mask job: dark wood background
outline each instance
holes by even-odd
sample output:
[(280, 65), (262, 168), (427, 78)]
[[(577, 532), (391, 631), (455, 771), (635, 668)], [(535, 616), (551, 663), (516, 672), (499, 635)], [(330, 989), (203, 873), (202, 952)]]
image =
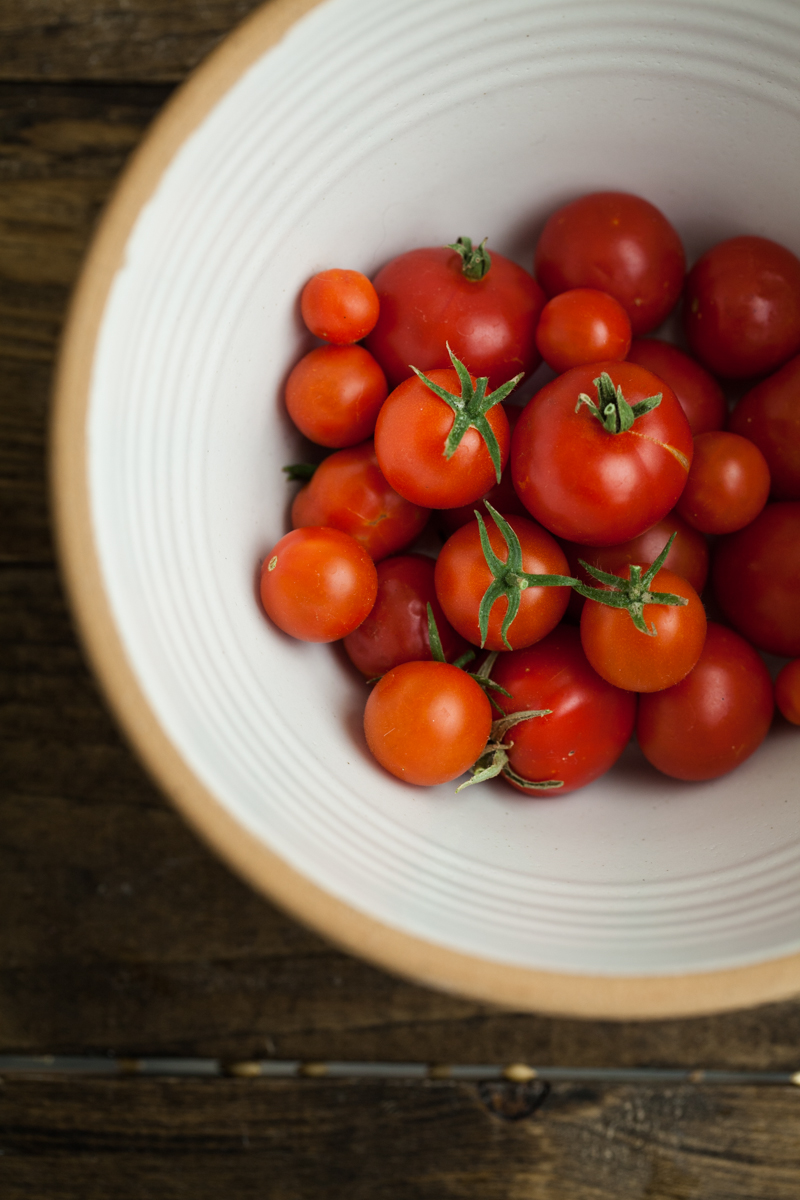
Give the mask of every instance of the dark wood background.
[[(800, 1068), (800, 1002), (706, 1019), (636, 1024), (588, 1023), (504, 1012), (416, 987), (341, 953), (251, 893), (194, 838), (151, 784), (117, 733), (82, 659), (60, 589), (50, 533), (45, 475), (47, 409), (52, 368), (67, 298), (100, 209), (131, 149), (178, 82), (253, 5), (243, 0), (4, 0), (0, 6), (0, 635), (2, 642), (0, 774), (0, 1052), (325, 1058), (598, 1065), (674, 1065), (788, 1069)], [(526, 1120), (503, 1120), (485, 1087), (447, 1082), (379, 1082), (22, 1078), (8, 1074), (0, 1083), (0, 1194), (4, 1200), (257, 1196), (272, 1200), (480, 1197), (484, 1200), (796, 1200), (800, 1193), (800, 1090), (792, 1089), (560, 1085)]]

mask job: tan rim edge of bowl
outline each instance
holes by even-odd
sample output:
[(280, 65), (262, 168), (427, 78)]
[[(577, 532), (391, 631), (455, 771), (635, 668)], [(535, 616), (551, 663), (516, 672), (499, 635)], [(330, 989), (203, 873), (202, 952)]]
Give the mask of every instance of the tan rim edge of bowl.
[(783, 999), (800, 992), (800, 954), (742, 968), (680, 976), (629, 978), (564, 974), (496, 964), (440, 947), (381, 924), (321, 890), (238, 825), (194, 775), (155, 719), (127, 657), (105, 594), (93, 533), (88, 485), (86, 422), (95, 345), (107, 297), (134, 222), (179, 146), (243, 72), (321, 0), (273, 0), (248, 18), (188, 80), (154, 125), (122, 177), (94, 238), (72, 301), (59, 359), (51, 426), (51, 481), (53, 514), (61, 568), (83, 645), (119, 722), (151, 774), (198, 833), (250, 884), (343, 948), (411, 980), (509, 1008), (569, 1016), (611, 1019), (661, 1018), (703, 1014)]

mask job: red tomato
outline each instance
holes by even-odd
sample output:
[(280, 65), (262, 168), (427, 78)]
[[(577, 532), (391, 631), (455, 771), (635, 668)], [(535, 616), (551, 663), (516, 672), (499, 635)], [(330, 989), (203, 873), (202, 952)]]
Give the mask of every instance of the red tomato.
[(301, 314), (306, 325), (314, 335), (337, 345), (344, 345), (360, 341), (372, 330), (379, 316), (379, 301), (373, 285), (365, 275), (354, 270), (330, 269), (313, 276), (305, 286), (301, 294)]
[(344, 637), (359, 625), (372, 609), (377, 592), (377, 575), (374, 563), (365, 550), (347, 534), (332, 528), (311, 527), (292, 531), (279, 540), (263, 561), (260, 582), (260, 595), (266, 613), (279, 628), (297, 639), (313, 642), (329, 642)]
[(353, 664), (368, 678), (380, 676), (404, 662), (432, 659), (428, 634), (427, 604), (431, 605), (445, 656), (451, 662), (469, 648), (465, 640), (458, 635), (446, 619), (436, 596), (434, 582), (435, 561), (423, 555), (411, 554), (384, 559), (377, 567), (378, 585), (376, 601), (370, 613), (357, 629), (344, 639), (344, 647)]
[(384, 369), (392, 387), (411, 376), (410, 363), (425, 372), (449, 366), (446, 342), (474, 376), (487, 376), (492, 390), (517, 374), (529, 375), (541, 362), (535, 344), (535, 329), (546, 298), (537, 283), (522, 267), (493, 251), (490, 266), (482, 278), (470, 279), (464, 273), (461, 255), (447, 246), (412, 250), (390, 261), (373, 279), (380, 301), (380, 317), (366, 344)]
[(677, 503), (676, 510), (695, 529), (708, 534), (724, 534), (740, 529), (754, 520), (766, 503), (770, 488), (770, 475), (766, 460), (756, 445), (744, 437), (725, 431), (714, 431), (694, 437), (694, 455), (686, 486)]
[[(480, 601), (495, 579), (482, 550), (478, 522), (474, 520), (456, 531), (443, 546), (436, 564), (435, 577), (436, 591), (447, 619), (461, 635), (474, 644), (482, 645), (479, 618)], [(569, 586), (525, 586), (520, 592), (519, 610), (508, 630), (509, 647), (504, 641), (501, 630), (508, 608), (508, 600), (501, 595), (491, 608), (485, 645), (490, 650), (518, 649), (529, 645), (545, 636), (562, 619), (569, 597)], [(566, 576), (567, 564), (564, 554), (554, 539), (538, 525), (526, 518), (509, 515), (507, 520), (520, 542), (522, 571), (528, 574)], [(509, 549), (494, 520), (488, 519), (486, 526), (492, 550), (502, 562), (508, 562)]]
[(777, 677), (775, 684), (775, 697), (777, 705), (784, 717), (793, 724), (800, 725), (800, 658), (796, 658), (784, 665)]
[(509, 764), (514, 774), (531, 781), (562, 780), (564, 787), (539, 793), (526, 789), (506, 773), (505, 780), (529, 795), (563, 795), (591, 782), (611, 767), (626, 746), (633, 730), (636, 708), (636, 695), (610, 685), (592, 669), (582, 649), (577, 629), (561, 625), (532, 647), (499, 656), (491, 675), (512, 697), (493, 692), (504, 713), (549, 709), (550, 714), (521, 722), (508, 732)]
[(771, 477), (771, 495), (774, 500), (800, 500), (800, 354), (773, 375), (759, 383), (744, 396), (729, 418), (728, 429), (749, 439), (761, 450), (768, 464)]
[[(607, 362), (575, 368), (543, 387), (526, 406), (514, 433), (511, 456), (512, 476), (516, 490), (532, 515), (553, 533), (568, 540), (590, 545), (613, 545), (635, 537), (665, 516), (673, 507), (686, 482), (693, 451), (691, 433), (685, 416), (672, 390), (645, 369), (627, 362)], [(661, 404), (636, 419), (626, 432), (609, 433), (579, 397), (587, 393), (594, 401), (598, 393), (593, 381), (606, 372), (631, 406), (660, 392)]]
[(800, 502), (780, 502), (767, 505), (753, 522), (740, 531), (720, 538), (712, 566), (712, 579), (716, 598), (725, 616), (737, 630), (758, 648), (767, 652), (788, 657), (800, 657)]
[(756, 750), (768, 732), (774, 710), (772, 682), (762, 659), (743, 638), (723, 626), (710, 622), (702, 652), (695, 666), (683, 680), (672, 687), (641, 697), (636, 728), (638, 741), (645, 756), (657, 769), (670, 776), (687, 781), (709, 780), (733, 770)]
[[(456, 507), (478, 500), (497, 480), (495, 468), (484, 439), (474, 426), (467, 429), (459, 446), (451, 458), (445, 457), (445, 443), (455, 421), (454, 411), (416, 376), (411, 376), (391, 392), (380, 412), (375, 431), (375, 443), (380, 467), (394, 489), (413, 503), (434, 508)], [(499, 445), (502, 469), (508, 459), (509, 441), (508, 419), (500, 402), (485, 414)], [(457, 371), (451, 369), (428, 371), (427, 378), (453, 395), (460, 396), (462, 389)]]
[(446, 662), (406, 662), (393, 669), (376, 684), (368, 699), (364, 717), (364, 729), (369, 748), (380, 764), (398, 778), (412, 784), (428, 786), (444, 783), (464, 773), (481, 756), (491, 732), (492, 714), (490, 703), (480, 686), (464, 671)]
[[(580, 627), (581, 640), (587, 657), (596, 671), (609, 682), (630, 691), (653, 692), (674, 685), (690, 671), (699, 658), (706, 635), (706, 617), (702, 602), (689, 583), (669, 570), (663, 569), (656, 573), (649, 591), (683, 596), (689, 602), (684, 606), (671, 606), (655, 603), (644, 603), (643, 618), (649, 628), (656, 627), (656, 636), (650, 636), (638, 630), (625, 609), (609, 607), (594, 600), (587, 600), (582, 611)], [(617, 572), (624, 579), (630, 579), (630, 566)]]
[(693, 436), (724, 427), (727, 414), (727, 407), (722, 389), (717, 381), (705, 369), (674, 345), (656, 338), (633, 339), (627, 356), (628, 360), (649, 370), (672, 389), (685, 413)]
[[(569, 565), (569, 574), (592, 586), (595, 582), (580, 565), (580, 559), (604, 571), (613, 573), (633, 563), (652, 564), (675, 532), (675, 539), (664, 562), (665, 567), (688, 581), (699, 595), (702, 591), (707, 579), (709, 564), (708, 544), (704, 536), (689, 525), (674, 510), (648, 530), (627, 542), (615, 546), (595, 547), (566, 542), (561, 543)], [(585, 600), (578, 592), (572, 591), (568, 608), (571, 617), (579, 618)]]
[(744, 378), (775, 370), (800, 349), (800, 261), (789, 250), (765, 238), (742, 235), (717, 244), (697, 261), (687, 277), (684, 308), (684, 324), (691, 351), (714, 373), (725, 378)]
[(571, 288), (586, 287), (608, 292), (619, 301), (628, 314), (634, 335), (647, 333), (661, 323), (679, 300), (685, 272), (685, 256), (678, 234), (660, 211), (645, 199), (625, 193), (601, 192), (584, 196), (560, 208), (547, 221), (536, 248), (534, 268), (536, 277), (550, 298)]
[(294, 367), (287, 380), (285, 396), (288, 412), (297, 428), (313, 442), (331, 448), (339, 448), (357, 444), (372, 435), (379, 412), (388, 392), (385, 376), (375, 359), (361, 346), (324, 346), (311, 351)]
[(608, 293), (589, 288), (574, 288), (557, 295), (547, 303), (542, 311), (536, 333), (536, 345), (543, 359), (554, 371), (561, 373), (574, 367), (603, 360), (624, 360), (631, 345), (631, 324), (625, 309)]
[[(499, 484), (495, 482), (491, 488), (477, 500), (459, 507), (438, 510), (436, 517), (436, 525), (445, 538), (462, 526), (474, 520), (475, 510), (486, 512), (483, 502), (487, 501), (497, 510), (504, 514), (513, 514), (527, 517), (529, 514), (519, 497), (514, 487), (509, 464), (507, 462)], [(509, 425), (509, 429), (512, 433), (523, 410), (520, 406), (508, 404), (504, 406)]]
[(344, 449), (330, 456), (319, 465), (309, 483), (299, 491), (292, 504), (292, 524), (295, 529), (305, 526), (324, 525), (340, 529), (358, 541), (375, 561), (406, 547), (418, 536), (428, 520), (430, 510), (418, 506), (400, 496), (389, 484), (379, 468), (373, 441), (368, 441), (359, 446)]

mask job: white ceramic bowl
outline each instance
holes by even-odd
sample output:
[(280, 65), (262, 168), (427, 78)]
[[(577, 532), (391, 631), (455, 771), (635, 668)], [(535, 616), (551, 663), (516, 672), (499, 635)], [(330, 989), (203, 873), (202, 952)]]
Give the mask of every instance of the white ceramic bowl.
[(280, 401), (285, 374), (306, 346), (297, 297), (309, 274), (332, 265), (372, 271), (399, 251), (469, 235), (529, 266), (537, 230), (556, 205), (591, 189), (628, 189), (657, 203), (681, 232), (690, 258), (718, 239), (743, 232), (767, 235), (799, 252), (800, 8), (774, 0), (643, 4), (636, 0), (274, 0), (227, 41), (170, 104), (128, 171), (99, 231), (77, 294), (62, 357), (54, 424), (54, 487), (65, 573), (86, 644), (112, 705), (152, 772), (196, 827), (253, 883), (346, 947), (417, 979), (518, 1007), (611, 1018), (700, 1012), (785, 996), (800, 989), (800, 830), (800, 742), (784, 728), (732, 776), (696, 787), (657, 777), (633, 751), (604, 780), (564, 799), (524, 800), (500, 783), (455, 795), (453, 784), (427, 791), (397, 783), (370, 761), (360, 730), (365, 688), (335, 648), (296, 643), (269, 626), (256, 603), (258, 560), (286, 529), (287, 487), (280, 469), (299, 448)]

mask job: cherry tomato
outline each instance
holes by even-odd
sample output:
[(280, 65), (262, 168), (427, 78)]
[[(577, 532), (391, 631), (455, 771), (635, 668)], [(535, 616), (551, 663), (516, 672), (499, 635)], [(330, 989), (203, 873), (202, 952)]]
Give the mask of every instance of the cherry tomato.
[(793, 724), (800, 725), (800, 658), (796, 658), (784, 665), (776, 678), (775, 687), (775, 697), (777, 705), (784, 717)]
[(295, 425), (313, 442), (331, 448), (340, 448), (360, 443), (373, 433), (377, 417), (388, 391), (385, 377), (377, 362), (362, 346), (323, 346), (311, 351), (294, 367), (287, 380), (285, 396), (288, 411)]
[[(514, 487), (509, 463), (505, 464), (500, 483), (496, 483), (476, 501), (458, 507), (438, 510), (436, 516), (436, 526), (446, 538), (457, 529), (473, 520), (476, 508), (482, 512), (486, 512), (483, 502), (487, 501), (496, 509), (502, 513), (529, 516)], [(520, 406), (508, 404), (504, 406), (509, 425), (509, 431), (512, 433), (523, 410)]]
[[(674, 685), (690, 671), (699, 658), (706, 635), (706, 617), (702, 602), (689, 583), (669, 570), (663, 569), (656, 573), (650, 591), (684, 597), (689, 602), (684, 606), (644, 603), (643, 618), (649, 628), (655, 627), (656, 635), (650, 636), (637, 629), (626, 610), (609, 607), (594, 600), (587, 600), (581, 613), (580, 631), (583, 648), (590, 663), (603, 678), (619, 687), (636, 692), (653, 692)], [(630, 566), (614, 572), (624, 579), (630, 579)]]
[(768, 732), (774, 709), (772, 684), (768, 671), (757, 653), (739, 634), (710, 621), (702, 652), (694, 668), (675, 686), (641, 697), (636, 728), (638, 741), (645, 756), (659, 771), (681, 780), (696, 781), (712, 779), (733, 770), (756, 750)]
[(649, 370), (672, 389), (685, 413), (693, 436), (724, 427), (727, 414), (727, 407), (722, 389), (717, 381), (698, 363), (672, 344), (656, 338), (633, 339), (627, 356), (628, 360)]
[(433, 368), (445, 368), (449, 365), (446, 342), (474, 376), (487, 376), (492, 390), (517, 374), (529, 375), (541, 362), (535, 344), (535, 329), (546, 298), (534, 278), (520, 266), (496, 252), (491, 252), (491, 265), (481, 279), (466, 276), (462, 256), (450, 247), (430, 247), (410, 251), (397, 257), (380, 270), (373, 280), (380, 300), (380, 317), (366, 344), (384, 370), (393, 388), (411, 375), (410, 363), (427, 373)]
[[(686, 482), (693, 451), (691, 434), (685, 415), (671, 389), (645, 369), (629, 362), (607, 362), (575, 368), (547, 384), (529, 401), (514, 432), (511, 457), (513, 484), (530, 513), (548, 530), (568, 540), (590, 545), (613, 545), (635, 537), (665, 516), (673, 507)], [(594, 401), (598, 394), (594, 381), (604, 374), (619, 388), (630, 406), (661, 393), (661, 404), (637, 418), (629, 430), (611, 434), (580, 398), (583, 393)], [(601, 410), (606, 400), (598, 401)]]
[(611, 767), (627, 745), (634, 727), (636, 696), (611, 685), (593, 670), (583, 651), (577, 629), (561, 625), (532, 647), (501, 655), (492, 671), (492, 679), (512, 695), (493, 693), (505, 714), (528, 710), (551, 710), (550, 714), (521, 722), (508, 732), (509, 764), (515, 774), (531, 781), (562, 780), (564, 787), (541, 792), (526, 789), (507, 774), (505, 780), (530, 796), (562, 796), (589, 783)]
[(767, 505), (753, 522), (744, 528), (720, 539), (712, 565), (712, 579), (716, 598), (725, 616), (737, 630), (758, 648), (767, 652), (788, 657), (800, 657), (800, 502), (778, 502)]
[(691, 351), (714, 373), (725, 378), (744, 378), (775, 370), (800, 349), (800, 261), (789, 250), (763, 237), (741, 236), (716, 244), (697, 261), (687, 277), (684, 308), (684, 324)]
[(685, 488), (678, 500), (675, 510), (695, 529), (708, 534), (724, 534), (740, 529), (754, 520), (766, 503), (770, 488), (769, 468), (763, 455), (755, 444), (736, 434), (724, 431), (714, 431), (694, 437), (694, 456)]
[(618, 300), (628, 314), (634, 336), (647, 333), (661, 323), (679, 300), (685, 272), (685, 256), (678, 234), (660, 211), (649, 202), (637, 196), (618, 192), (599, 192), (586, 195), (560, 208), (547, 221), (536, 248), (534, 268), (536, 277), (550, 298), (571, 288), (594, 288), (608, 293)]
[(332, 528), (310, 527), (295, 530), (285, 535), (265, 557), (261, 570), (260, 595), (266, 613), (277, 626), (295, 638), (311, 642), (328, 642), (344, 637), (358, 626), (372, 609), (377, 592), (377, 575), (374, 563), (362, 546), (347, 534)]
[(434, 582), (434, 560), (418, 553), (386, 558), (377, 566), (378, 586), (376, 601), (370, 613), (357, 629), (344, 639), (344, 647), (353, 664), (368, 678), (380, 676), (404, 662), (432, 660), (428, 633), (427, 604), (431, 606), (445, 657), (451, 662), (469, 648), (465, 640), (458, 635), (446, 619), (436, 596)]
[(317, 274), (308, 281), (301, 294), (301, 314), (308, 329), (316, 336), (336, 345), (347, 345), (361, 340), (372, 330), (379, 316), (379, 301), (373, 285), (367, 277), (358, 271), (342, 269), (330, 269)]
[(368, 441), (359, 446), (347, 448), (331, 455), (319, 465), (309, 483), (299, 491), (292, 505), (292, 524), (295, 529), (305, 526), (324, 525), (342, 530), (361, 544), (373, 560), (377, 561), (409, 545), (423, 529), (429, 517), (429, 510), (418, 506), (400, 496), (385, 479), (378, 465), (374, 442)]
[[(467, 429), (459, 446), (451, 458), (445, 457), (445, 443), (456, 419), (451, 408), (416, 376), (412, 376), (392, 391), (381, 409), (375, 429), (375, 443), (380, 467), (394, 489), (413, 503), (434, 508), (454, 507), (476, 501), (497, 481), (495, 468), (483, 437), (474, 426)], [(502, 406), (499, 402), (485, 414), (499, 445), (502, 469), (508, 459), (509, 441), (508, 421)], [(456, 397), (462, 393), (462, 386), (457, 371), (451, 369), (427, 371), (427, 378)]]
[(625, 310), (620, 303), (607, 293), (590, 288), (574, 288), (557, 295), (547, 303), (542, 311), (536, 333), (536, 345), (543, 359), (554, 371), (561, 373), (574, 367), (603, 360), (624, 360), (631, 345), (631, 323)]
[(373, 755), (383, 767), (398, 778), (412, 784), (430, 786), (447, 782), (464, 773), (483, 752), (491, 731), (492, 713), (490, 703), (480, 686), (464, 671), (446, 662), (406, 662), (394, 668), (375, 685), (367, 702), (364, 718), (366, 740)]
[[(435, 572), (436, 592), (446, 616), (455, 629), (471, 643), (481, 645), (479, 614), (481, 602), (494, 577), (483, 553), (478, 522), (474, 520), (456, 531), (444, 545), (437, 560)], [(554, 628), (565, 612), (569, 597), (569, 586), (526, 586), (521, 590), (519, 610), (506, 633), (512, 648), (518, 649), (537, 641)], [(554, 538), (530, 519), (509, 515), (507, 519), (521, 546), (522, 571), (529, 574), (567, 576), (566, 558)], [(490, 650), (508, 650), (501, 631), (508, 608), (508, 600), (501, 595), (491, 608), (485, 645)], [(489, 518), (486, 527), (492, 550), (503, 563), (509, 559), (509, 549), (494, 521)]]
[(728, 429), (749, 439), (761, 450), (768, 464), (771, 477), (771, 495), (774, 500), (800, 500), (800, 354), (771, 376), (758, 384), (743, 397), (729, 418)]

